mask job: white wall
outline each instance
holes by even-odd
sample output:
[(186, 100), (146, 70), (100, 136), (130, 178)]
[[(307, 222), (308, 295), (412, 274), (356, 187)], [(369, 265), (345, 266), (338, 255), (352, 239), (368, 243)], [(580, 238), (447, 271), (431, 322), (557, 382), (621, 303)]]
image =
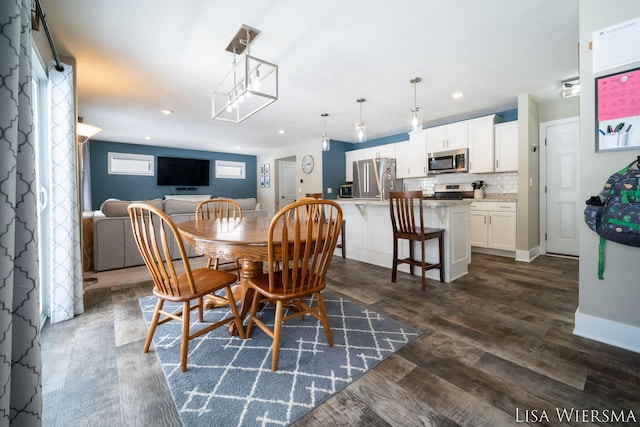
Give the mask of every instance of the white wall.
[[(640, 249), (606, 241), (605, 250), (606, 258), (604, 280), (597, 279), (598, 254), (598, 236), (582, 222), (580, 230), (579, 305), (576, 315), (576, 328), (574, 333), (640, 352), (640, 311), (638, 307), (640, 300), (640, 277), (638, 266), (640, 259)], [(581, 84), (580, 107), (580, 192), (582, 200), (586, 200), (592, 195), (599, 193), (610, 174), (627, 165), (640, 154), (640, 150), (595, 153), (595, 112), (594, 77), (592, 66), (592, 52), (589, 48), (593, 32), (640, 16), (640, 1), (634, 0), (581, 0), (580, 5), (580, 78)], [(597, 74), (599, 76), (640, 66), (640, 62)]]
[[(269, 215), (274, 215), (276, 211), (276, 201), (278, 197), (277, 161), (280, 159), (292, 160), (296, 162), (297, 166), (296, 183), (296, 199), (304, 197), (306, 193), (315, 193), (322, 192), (322, 152), (319, 138), (304, 142), (291, 141), (282, 148), (275, 150), (267, 156), (258, 156), (257, 161), (257, 167), (264, 163), (270, 163), (270, 176), (271, 182), (269, 188), (260, 188), (259, 181), (256, 184), (258, 202), (262, 204), (262, 209), (266, 209)], [(313, 155), (314, 161), (314, 168), (311, 174), (306, 174), (302, 171), (301, 164), (302, 157), (307, 154)]]
[(580, 100), (579, 96), (563, 99), (560, 95), (560, 90), (558, 89), (556, 99), (552, 100), (545, 99), (538, 102), (539, 107), (538, 120), (541, 123), (579, 116), (580, 107), (579, 104)]

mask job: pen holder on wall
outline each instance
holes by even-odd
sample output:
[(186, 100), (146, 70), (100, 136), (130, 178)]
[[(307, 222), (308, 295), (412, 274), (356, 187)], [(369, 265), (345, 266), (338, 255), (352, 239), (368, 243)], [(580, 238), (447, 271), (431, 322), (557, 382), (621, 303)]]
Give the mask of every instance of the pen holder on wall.
[(604, 135), (601, 135), (600, 148), (606, 148), (623, 147), (627, 145), (628, 137), (628, 132), (615, 132), (617, 133), (612, 133)]

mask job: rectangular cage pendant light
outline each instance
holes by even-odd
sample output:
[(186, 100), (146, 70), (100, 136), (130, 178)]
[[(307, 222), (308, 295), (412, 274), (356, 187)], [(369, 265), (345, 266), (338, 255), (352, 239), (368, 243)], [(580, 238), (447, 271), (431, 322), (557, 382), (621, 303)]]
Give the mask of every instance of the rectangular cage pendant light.
[[(248, 47), (252, 40), (250, 37), (257, 35), (258, 31), (249, 27), (243, 26), (227, 49), (234, 53), (234, 64), (231, 70), (213, 92), (212, 103), (212, 118), (219, 120), (239, 123), (266, 107), (278, 99), (278, 66), (250, 55)], [(235, 55), (239, 50), (245, 52), (235, 62)], [(247, 30), (256, 32), (252, 34)]]

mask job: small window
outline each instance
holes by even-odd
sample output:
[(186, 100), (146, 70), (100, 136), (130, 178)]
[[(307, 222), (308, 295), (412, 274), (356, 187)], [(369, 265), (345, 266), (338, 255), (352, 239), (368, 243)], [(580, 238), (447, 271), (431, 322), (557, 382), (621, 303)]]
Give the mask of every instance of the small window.
[(231, 179), (246, 179), (246, 164), (243, 162), (225, 161), (215, 160), (215, 174), (216, 178)]
[(149, 176), (154, 176), (154, 155), (147, 155), (124, 153), (120, 153), (108, 152), (108, 174), (130, 175)]

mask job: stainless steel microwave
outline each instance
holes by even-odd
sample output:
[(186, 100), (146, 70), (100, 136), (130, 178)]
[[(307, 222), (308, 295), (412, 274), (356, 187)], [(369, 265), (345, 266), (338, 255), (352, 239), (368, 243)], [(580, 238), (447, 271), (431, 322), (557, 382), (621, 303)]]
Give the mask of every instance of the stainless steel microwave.
[(339, 191), (339, 197), (342, 198), (352, 198), (353, 196), (353, 184), (350, 182), (344, 184), (340, 186)]
[(468, 161), (468, 149), (462, 149), (429, 153), (427, 160), (429, 174), (460, 172), (468, 172), (469, 168)]

